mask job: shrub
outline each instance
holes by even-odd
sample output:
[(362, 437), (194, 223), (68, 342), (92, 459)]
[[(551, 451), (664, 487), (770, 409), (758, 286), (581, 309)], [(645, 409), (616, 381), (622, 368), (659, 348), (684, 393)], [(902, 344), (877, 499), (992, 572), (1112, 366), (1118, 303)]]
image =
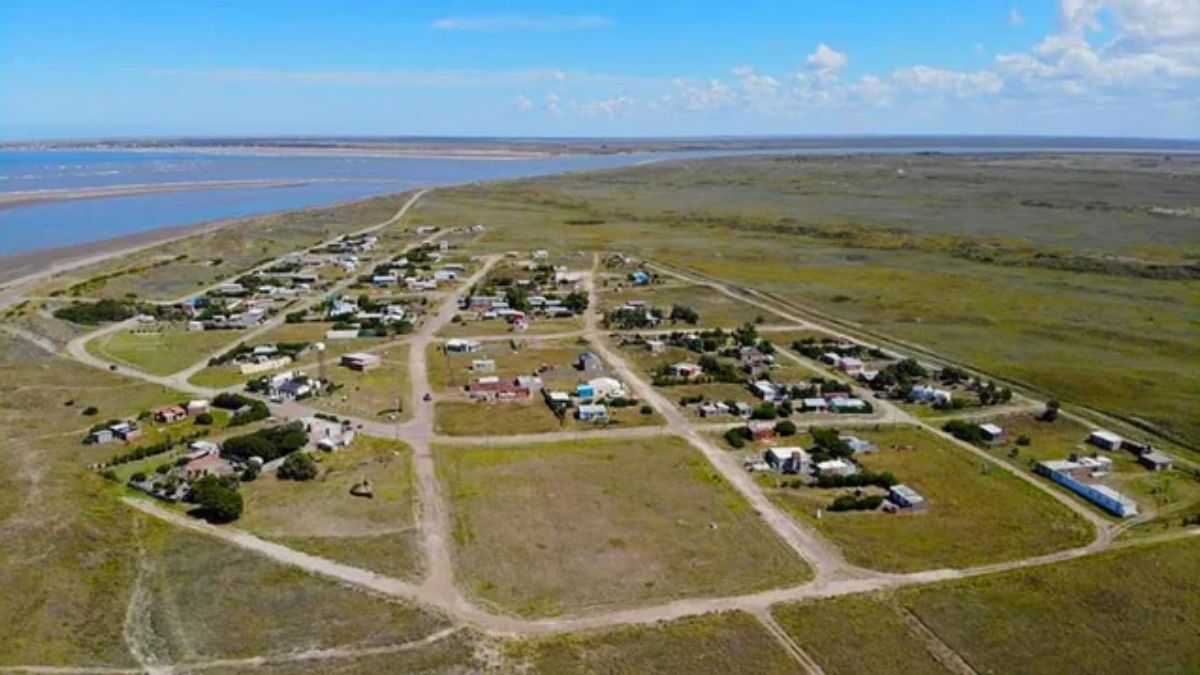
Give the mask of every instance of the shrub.
[(191, 494), (192, 498), (198, 506), (197, 515), (212, 523), (227, 523), (235, 521), (241, 516), (244, 506), (243, 498), (237, 491), (224, 485), (215, 477), (210, 475), (202, 478), (193, 484)]
[(99, 411), (97, 407), (93, 406), (87, 406), (81, 413), (82, 415), (87, 416), (92, 416), (97, 415)]
[(949, 433), (960, 440), (972, 443), (979, 444), (985, 443), (987, 439), (980, 425), (974, 423), (961, 420), (952, 420), (943, 425), (943, 430)]
[(748, 439), (749, 431), (743, 427), (736, 427), (728, 430), (724, 435), (726, 442), (735, 449), (740, 449), (744, 447)]
[(101, 475), (104, 479), (115, 482), (118, 481), (118, 477), (116, 473), (113, 469), (105, 469)]
[(884, 498), (879, 495), (871, 495), (860, 498), (852, 495), (844, 495), (836, 498), (832, 504), (828, 507), (828, 511), (875, 510), (882, 504)]
[(130, 302), (111, 299), (106, 299), (91, 303), (78, 302), (58, 309), (52, 313), (57, 318), (79, 324), (92, 325), (110, 322), (123, 321), (132, 317), (136, 310), (134, 305)]
[(1019, 446), (1029, 446), (1031, 443), (1031, 438), (1026, 435), (1020, 435), (1016, 440), (1016, 444)]
[(284, 480), (306, 481), (314, 478), (319, 474), (319, 469), (315, 461), (308, 455), (304, 453), (295, 453), (288, 456), (277, 471), (277, 478)]
[(145, 473), (139, 471), (131, 475), (130, 480), (132, 482), (144, 482), (147, 477)]
[(640, 409), (640, 414), (647, 416), (653, 414), (653, 410), (651, 406), (647, 405), (643, 405)]
[(751, 414), (751, 419), (760, 420), (773, 420), (779, 415), (774, 404), (769, 402), (764, 402), (755, 408)]
[(195, 416), (194, 423), (198, 425), (203, 425), (205, 426), (213, 424), (214, 420), (212, 414), (208, 413), (200, 413)]
[(222, 455), (244, 460), (257, 455), (265, 461), (270, 461), (290, 454), (301, 448), (307, 443), (308, 437), (301, 422), (293, 422), (288, 424), (259, 430), (252, 433), (227, 439), (222, 445)]
[(797, 427), (795, 423), (790, 420), (783, 420), (775, 424), (774, 431), (781, 436), (794, 436), (797, 432)]

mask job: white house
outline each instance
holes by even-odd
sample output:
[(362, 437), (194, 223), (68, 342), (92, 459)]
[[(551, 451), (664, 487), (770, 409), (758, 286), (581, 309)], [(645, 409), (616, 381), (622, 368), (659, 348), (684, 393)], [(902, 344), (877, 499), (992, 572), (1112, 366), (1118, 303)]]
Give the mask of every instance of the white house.
[(759, 380), (752, 383), (751, 388), (753, 392), (760, 398), (765, 401), (776, 401), (780, 396), (779, 390), (773, 382), (766, 380)]
[(764, 459), (769, 466), (783, 473), (808, 473), (811, 469), (811, 456), (801, 447), (770, 447), (764, 453)]
[(1116, 434), (1105, 430), (1093, 430), (1089, 435), (1088, 442), (1101, 448), (1107, 450), (1116, 450), (1120, 449), (1123, 443), (1123, 438)]
[(1003, 428), (995, 424), (989, 423), (980, 425), (980, 429), (987, 441), (993, 441), (997, 440), (1002, 436), (1004, 432)]
[(452, 353), (474, 353), (479, 351), (483, 347), (479, 341), (457, 338), (452, 338), (446, 342), (445, 347), (446, 351)]
[(927, 385), (916, 385), (910, 391), (908, 397), (910, 401), (919, 402), (926, 402), (945, 405), (952, 402), (952, 393), (946, 390), (937, 389)]
[(688, 379), (692, 379), (698, 377), (703, 374), (703, 370), (699, 365), (688, 362), (680, 362), (669, 366), (669, 371), (672, 376)]
[(592, 379), (588, 383), (596, 399), (621, 398), (625, 396), (625, 391), (623, 386), (620, 381), (610, 377), (600, 377)]
[(899, 484), (889, 488), (888, 499), (898, 507), (906, 509), (922, 510), (926, 508), (927, 502), (925, 498), (915, 490), (908, 486), (903, 484)]
[(816, 467), (818, 475), (823, 476), (851, 476), (858, 473), (858, 467), (853, 463), (839, 458), (818, 463)]
[(609, 418), (608, 412), (606, 406), (602, 404), (583, 404), (578, 407), (577, 416), (580, 422), (607, 422)]

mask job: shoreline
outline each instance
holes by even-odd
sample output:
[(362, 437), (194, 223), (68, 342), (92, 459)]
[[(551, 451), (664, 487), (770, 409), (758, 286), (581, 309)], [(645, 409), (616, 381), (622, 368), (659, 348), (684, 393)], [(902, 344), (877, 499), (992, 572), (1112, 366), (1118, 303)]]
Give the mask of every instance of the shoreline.
[(238, 189), (258, 189), (308, 186), (319, 183), (385, 183), (389, 181), (345, 179), (260, 179), (158, 183), (146, 183), (98, 187), (76, 188), (57, 188), (12, 192), (0, 192), (0, 211), (37, 204), (79, 200), (137, 196), (162, 193)]
[(287, 208), (255, 214), (158, 228), (97, 241), (39, 250), (31, 252), (0, 255), (0, 309), (7, 307), (20, 296), (23, 287), (60, 273), (106, 261), (116, 257), (133, 254), (158, 245), (166, 244), (219, 230), (245, 221), (271, 216), (340, 207), (368, 200), (405, 194), (408, 189), (360, 198), (331, 202), (299, 208)]

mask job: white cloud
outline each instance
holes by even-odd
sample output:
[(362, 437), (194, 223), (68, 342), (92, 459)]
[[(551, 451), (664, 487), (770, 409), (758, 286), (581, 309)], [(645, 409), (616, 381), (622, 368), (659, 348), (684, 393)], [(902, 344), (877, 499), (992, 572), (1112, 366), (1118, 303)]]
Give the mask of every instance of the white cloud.
[(679, 99), (685, 109), (693, 111), (709, 111), (727, 107), (735, 101), (731, 88), (721, 81), (714, 79), (699, 84), (683, 79), (676, 79), (674, 82)]
[(560, 97), (557, 93), (551, 92), (546, 95), (545, 100), (545, 108), (549, 114), (555, 117), (563, 117), (563, 111), (560, 102)]
[(443, 30), (481, 32), (548, 31), (566, 31), (605, 28), (613, 25), (613, 21), (604, 17), (592, 15), (565, 15), (543, 16), (505, 15), (461, 17), (445, 17), (430, 24), (435, 29)]
[(521, 112), (527, 112), (533, 109), (534, 105), (533, 101), (525, 95), (521, 94), (514, 99), (514, 104)]
[(995, 94), (1000, 92), (1004, 85), (1003, 79), (994, 72), (984, 70), (968, 72), (942, 69), (921, 65), (898, 69), (891, 76), (896, 82), (917, 92), (946, 94), (962, 99), (978, 97), (985, 94)]
[(848, 60), (846, 55), (831, 48), (826, 43), (820, 43), (814, 52), (806, 57), (805, 62), (807, 69), (816, 73), (818, 79), (824, 82), (829, 82), (837, 79), (841, 72), (847, 66)]
[(866, 103), (878, 106), (884, 106), (891, 105), (895, 89), (891, 84), (874, 75), (864, 75), (856, 84), (851, 87), (851, 91)]
[(631, 97), (621, 95), (608, 98), (585, 102), (579, 106), (580, 115), (589, 116), (601, 116), (613, 118), (623, 114), (634, 107), (636, 103)]
[(1009, 9), (1008, 16), (1008, 21), (1011, 26), (1019, 27), (1024, 26), (1026, 22), (1025, 18), (1017, 8), (1014, 7)]

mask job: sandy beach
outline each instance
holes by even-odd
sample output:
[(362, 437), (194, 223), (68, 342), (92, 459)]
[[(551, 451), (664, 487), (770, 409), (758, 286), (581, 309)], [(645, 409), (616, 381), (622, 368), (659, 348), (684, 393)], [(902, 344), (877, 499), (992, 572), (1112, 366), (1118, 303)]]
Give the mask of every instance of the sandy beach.
[(40, 203), (128, 196), (201, 190), (263, 188), (303, 186), (319, 182), (347, 182), (345, 181), (307, 179), (302, 180), (265, 179), (261, 180), (242, 180), (123, 185), (110, 187), (53, 189), (32, 191), (0, 193), (0, 210)]

